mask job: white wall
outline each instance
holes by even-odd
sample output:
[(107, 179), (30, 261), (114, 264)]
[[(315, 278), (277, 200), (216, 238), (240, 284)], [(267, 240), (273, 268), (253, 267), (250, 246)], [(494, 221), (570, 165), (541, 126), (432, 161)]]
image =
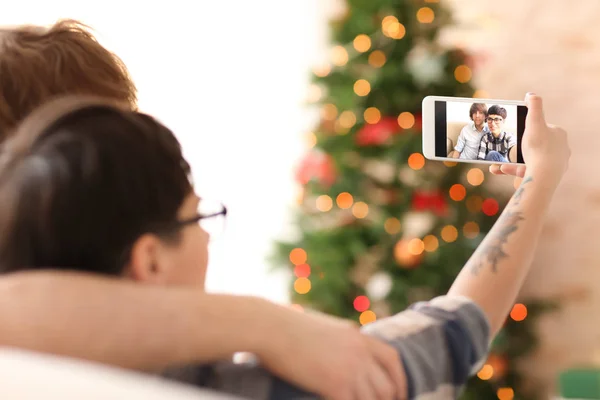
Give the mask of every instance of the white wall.
[[(447, 122), (459, 122), (470, 123), (469, 113), (472, 103), (462, 102), (451, 102), (447, 102)], [(502, 105), (507, 111), (507, 117), (505, 121), (504, 127), (504, 131), (516, 134), (517, 132), (517, 107), (509, 105)], [(488, 108), (494, 104), (490, 104), (486, 104)]]
[(148, 2), (139, 0), (92, 2), (76, 0), (56, 0), (49, 2), (29, 1), (14, 2), (0, 12), (0, 24), (7, 25), (26, 23), (49, 24), (60, 18), (76, 18), (93, 27), (102, 43), (122, 57), (129, 68), (139, 88), (140, 108), (155, 115), (176, 132), (194, 169), (200, 195), (222, 199), (231, 209), (226, 233), (214, 244), (207, 282), (208, 290), (261, 295), (284, 303), (288, 299), (287, 274), (271, 274), (266, 260), (273, 240), (285, 232), (298, 189), (293, 180), (293, 166), (305, 149), (303, 136), (313, 125), (315, 116), (302, 106), (307, 94), (309, 68), (324, 54), (327, 30), (325, 9), (331, 6), (322, 0), (281, 1), (273, 0), (240, 0), (201, 2), (179, 0)]

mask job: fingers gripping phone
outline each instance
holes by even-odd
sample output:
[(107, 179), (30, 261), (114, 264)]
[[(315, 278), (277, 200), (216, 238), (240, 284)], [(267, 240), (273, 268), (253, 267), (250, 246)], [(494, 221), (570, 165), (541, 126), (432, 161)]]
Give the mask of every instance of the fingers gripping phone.
[(527, 113), (527, 107), (523, 101), (514, 101), (472, 98), (429, 96), (422, 101), (422, 112), (423, 124), (422, 135), (424, 156), (431, 160), (489, 164), (507, 163), (524, 164), (521, 147)]

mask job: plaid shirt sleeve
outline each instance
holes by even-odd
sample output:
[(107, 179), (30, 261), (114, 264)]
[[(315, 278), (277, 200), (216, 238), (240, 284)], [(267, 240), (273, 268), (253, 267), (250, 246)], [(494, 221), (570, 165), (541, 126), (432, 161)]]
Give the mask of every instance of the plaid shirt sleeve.
[(462, 297), (441, 296), (430, 301), (415, 304), (408, 310), (391, 317), (382, 319), (363, 328), (366, 333), (379, 337), (392, 345), (399, 352), (407, 378), (408, 399), (416, 400), (437, 399), (454, 399), (459, 396), (468, 378), (474, 374), (483, 366), (488, 352), (490, 340), (490, 329), (488, 321), (484, 313), (474, 302)]
[(485, 160), (487, 153), (488, 137), (487, 133), (482, 136), (482, 138), (479, 147), (478, 160)]
[[(485, 362), (489, 344), (490, 327), (482, 310), (474, 303), (466, 298), (458, 297), (440, 296), (429, 302), (417, 303), (407, 310), (391, 317), (381, 319), (362, 328), (363, 333), (376, 337), (388, 343), (398, 351), (407, 380), (408, 400), (440, 400), (457, 398), (467, 379), (478, 371)], [(318, 396), (304, 391), (274, 376), (255, 363), (235, 364), (231, 362), (221, 362), (206, 370), (207, 366), (201, 367), (193, 367), (187, 371), (179, 370), (177, 374), (169, 377), (198, 386), (202, 386), (249, 399), (266, 400), (317, 400)], [(201, 368), (205, 369), (203, 374), (199, 374)]]

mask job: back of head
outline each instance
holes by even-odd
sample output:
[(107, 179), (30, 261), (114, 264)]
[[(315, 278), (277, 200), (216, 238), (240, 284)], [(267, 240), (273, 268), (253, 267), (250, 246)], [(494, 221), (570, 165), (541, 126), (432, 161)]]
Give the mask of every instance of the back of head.
[(0, 157), (0, 272), (37, 268), (53, 268), (72, 269), (118, 275), (128, 261), (129, 247), (144, 233), (155, 233), (166, 240), (177, 241), (179, 232), (173, 229), (181, 205), (192, 192), (189, 166), (183, 157), (179, 143), (171, 131), (149, 116), (96, 99), (72, 97), (52, 101), (26, 118), (13, 137), (7, 141)]
[(22, 120), (35, 109), (55, 97), (66, 95), (88, 95), (101, 97), (126, 104), (135, 109), (137, 100), (136, 88), (123, 62), (115, 55), (100, 45), (85, 25), (73, 20), (62, 20), (49, 28), (37, 26), (22, 26), (11, 28), (0, 28), (0, 142), (4, 140), (17, 125)]

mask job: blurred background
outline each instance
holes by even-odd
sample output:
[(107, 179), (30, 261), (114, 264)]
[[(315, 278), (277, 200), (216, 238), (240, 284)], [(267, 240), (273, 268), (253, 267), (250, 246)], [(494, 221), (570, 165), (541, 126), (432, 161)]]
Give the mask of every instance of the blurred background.
[(403, 309), (408, 303), (441, 294), (494, 221), (518, 182), (506, 177), (491, 177), (485, 169), (426, 162), (420, 154), (420, 102), (426, 94), (522, 100), (528, 90), (544, 96), (547, 119), (568, 129), (573, 153), (571, 167), (553, 202), (527, 284), (484, 368), (469, 384), (465, 399), (544, 399), (569, 389), (569, 375), (559, 391), (558, 373), (573, 367), (600, 367), (599, 286), (600, 249), (596, 227), (600, 226), (600, 176), (597, 172), (600, 138), (593, 123), (586, 120), (597, 112), (600, 81), (600, 2), (593, 0), (548, 3), (540, 0), (491, 2), (468, 0), (339, 0), (192, 2), (173, 0), (169, 2), (114, 1), (95, 3), (70, 0), (48, 2), (24, 1), (1, 5), (0, 24), (50, 24), (60, 18), (76, 18), (92, 27), (101, 43), (118, 54), (128, 66), (139, 89), (140, 108), (158, 117), (176, 132), (194, 169), (199, 193), (225, 202), (230, 210), (226, 233), (213, 243), (207, 284), (210, 291), (258, 295), (299, 308), (314, 308), (366, 323)]

